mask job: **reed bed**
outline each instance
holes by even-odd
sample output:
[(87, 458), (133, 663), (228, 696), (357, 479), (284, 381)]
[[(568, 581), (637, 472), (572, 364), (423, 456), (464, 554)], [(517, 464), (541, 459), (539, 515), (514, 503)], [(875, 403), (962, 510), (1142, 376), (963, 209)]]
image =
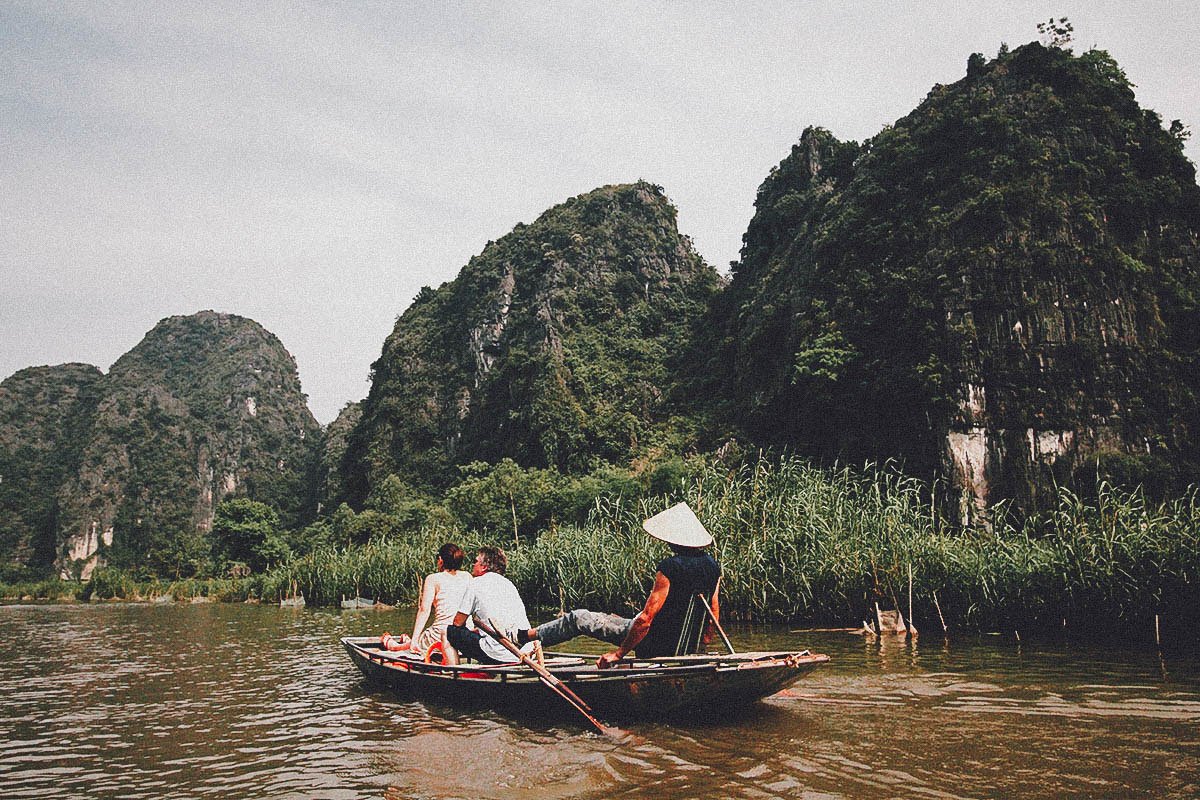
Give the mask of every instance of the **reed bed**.
[(1140, 491), (1100, 485), (1091, 503), (1062, 488), (1054, 511), (1016, 523), (1000, 511), (990, 528), (960, 529), (947, 524), (937, 512), (924, 485), (889, 468), (818, 470), (799, 460), (774, 464), (761, 462), (730, 477), (709, 471), (687, 497), (713, 533), (725, 572), (724, 605), (735, 614), (750, 619), (851, 625), (867, 616), (875, 602), (907, 612), (910, 573), (914, 614), (928, 626), (935, 621), (975, 629), (1042, 628), (1090, 624), (1097, 618), (1117, 628), (1141, 625), (1158, 613), (1179, 617), (1197, 607), (1200, 560), (1200, 504), (1194, 491), (1170, 503), (1151, 504)]
[(184, 602), (210, 601), (219, 602), (240, 602), (257, 598), (259, 579), (254, 577), (240, 578), (191, 578), (167, 582), (157, 579), (139, 581), (125, 571), (109, 568), (96, 569), (87, 582), (59, 581), (62, 586), (70, 588), (69, 596), (65, 593), (58, 599), (74, 599), (85, 601), (119, 600), (139, 602), (165, 601)]
[[(937, 512), (928, 487), (888, 466), (829, 470), (787, 457), (732, 469), (710, 462), (669, 494), (630, 500), (600, 497), (579, 523), (556, 525), (513, 546), (510, 531), (468, 531), (444, 523), (403, 530), (358, 547), (319, 549), (267, 573), (243, 578), (140, 583), (115, 570), (100, 570), (74, 593), (81, 599), (209, 598), (214, 600), (275, 602), (301, 592), (308, 604), (336, 606), (344, 598), (361, 596), (392, 604), (414, 603), (423, 577), (433, 570), (436, 550), (445, 541), (458, 542), (470, 555), (480, 543), (501, 543), (509, 552), (509, 575), (539, 619), (559, 608), (587, 607), (633, 615), (644, 600), (665, 547), (641, 532), (641, 521), (677, 501), (686, 499), (715, 537), (715, 554), (723, 567), (722, 608), (725, 616), (748, 621), (857, 626), (877, 603), (908, 613), (910, 576), (914, 618), (925, 631), (936, 630), (943, 620), (955, 628), (994, 630), (1095, 627), (1095, 619), (1111, 630), (1146, 629), (1157, 614), (1195, 624), (1200, 607), (1200, 497), (1195, 489), (1170, 502), (1150, 502), (1141, 492), (1101, 484), (1091, 500), (1060, 489), (1057, 507), (1047, 514), (1017, 522), (999, 509), (988, 528), (959, 529), (948, 524)], [(36, 586), (0, 587), (0, 595), (69, 598), (65, 582), (51, 581)]]
[(38, 581), (28, 581), (0, 584), (0, 600), (13, 602), (37, 600), (41, 601), (70, 602), (77, 600), (81, 587), (79, 582), (52, 578)]
[(664, 548), (642, 532), (640, 521), (665, 507), (662, 502), (646, 499), (636, 502), (602, 498), (597, 500), (583, 525), (557, 526), (510, 553), (509, 577), (518, 585), (527, 601), (542, 607), (557, 607), (563, 610), (582, 607), (631, 615), (640, 608), (653, 582), (654, 566), (665, 553)]
[(958, 529), (946, 523), (929, 498), (929, 487), (888, 467), (820, 469), (798, 459), (782, 459), (729, 470), (712, 463), (672, 494), (631, 501), (599, 498), (583, 523), (554, 526), (512, 548), (507, 534), (460, 530), (450, 527), (424, 528), (359, 548), (318, 551), (262, 578), (262, 597), (285, 596), (293, 585), (313, 604), (326, 605), (359, 594), (392, 603), (413, 603), (422, 577), (432, 569), (433, 554), (443, 541), (457, 541), (470, 553), (481, 542), (500, 542), (509, 548), (509, 574), (529, 605), (545, 609), (586, 607), (631, 615), (641, 606), (666, 548), (641, 532), (641, 520), (684, 498), (716, 537), (715, 553), (723, 568), (722, 609), (727, 616), (747, 621), (858, 625), (878, 603), (908, 612), (910, 572), (914, 615), (927, 630), (946, 624), (968, 629), (1059, 628), (1100, 618), (1117, 629), (1144, 624), (1158, 613), (1179, 616), (1200, 606), (1200, 501), (1194, 491), (1170, 503), (1151, 504), (1140, 492), (1101, 485), (1091, 502), (1062, 489), (1056, 510), (1018, 523), (999, 511), (990, 528)]
[(414, 602), (424, 576), (433, 571), (438, 547), (445, 541), (462, 541), (462, 533), (438, 525), (419, 528), (402, 536), (374, 540), (360, 547), (342, 548), (323, 547), (261, 577), (260, 592), (264, 601), (281, 599), (301, 593), (309, 605), (338, 605), (341, 600), (361, 596), (385, 603)]

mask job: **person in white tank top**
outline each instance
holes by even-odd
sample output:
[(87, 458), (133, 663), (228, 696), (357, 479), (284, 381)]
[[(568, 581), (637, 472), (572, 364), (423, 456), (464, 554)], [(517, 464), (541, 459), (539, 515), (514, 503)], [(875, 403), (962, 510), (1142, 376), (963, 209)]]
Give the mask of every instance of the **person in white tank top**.
[[(410, 649), (424, 656), (432, 645), (441, 642), (443, 633), (454, 617), (472, 576), (460, 569), (465, 552), (454, 543), (446, 543), (439, 549), (436, 562), (438, 571), (427, 576), (424, 580), (416, 615)], [(432, 614), (433, 620), (428, 628), (423, 628)]]

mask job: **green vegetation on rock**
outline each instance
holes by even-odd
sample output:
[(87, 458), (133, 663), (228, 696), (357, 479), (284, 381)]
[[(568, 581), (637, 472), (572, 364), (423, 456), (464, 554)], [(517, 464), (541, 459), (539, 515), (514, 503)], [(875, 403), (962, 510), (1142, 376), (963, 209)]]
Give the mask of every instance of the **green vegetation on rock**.
[(458, 465), (509, 458), (526, 467), (552, 467), (571, 474), (586, 471), (597, 461), (623, 464), (654, 448), (674, 449), (689, 442), (689, 423), (673, 416), (667, 397), (674, 380), (670, 362), (686, 346), (692, 325), (720, 285), (718, 277), (677, 230), (675, 211), (657, 186), (639, 183), (601, 188), (548, 210), (531, 225), (521, 225), (471, 259), (456, 279), (436, 289), (424, 289), (397, 322), (373, 368), (373, 384), (346, 452), (344, 486), (351, 503), (360, 505), (374, 485), (392, 473), (419, 487), (442, 488), (456, 481)]
[(632, 612), (645, 596), (659, 547), (640, 532), (640, 519), (685, 498), (714, 533), (725, 574), (722, 608), (742, 619), (856, 624), (876, 601), (902, 607), (911, 568), (917, 619), (970, 627), (1057, 627), (1101, 616), (1138, 628), (1159, 612), (1178, 622), (1198, 607), (1200, 506), (1195, 489), (1200, 429), (1200, 190), (1181, 145), (1186, 129), (1139, 107), (1127, 78), (1105, 52), (1070, 53), (1070, 26), (1064, 18), (1041, 26), (1048, 42), (968, 58), (964, 79), (934, 89), (914, 111), (860, 145), (811, 127), (763, 183), (728, 286), (693, 250), (661, 188), (648, 183), (604, 187), (568, 200), (483, 248), (450, 283), (423, 289), (398, 319), (373, 367), (371, 392), (321, 433), (306, 409), (292, 359), (274, 337), (250, 320), (209, 312), (165, 320), (105, 375), (81, 365), (23, 370), (0, 384), (0, 550), (10, 594), (61, 597), (69, 583), (42, 581), (52, 561), (82, 569), (97, 550), (101, 566), (79, 590), (80, 597), (276, 599), (299, 589), (316, 605), (356, 595), (409, 603), (442, 541), (508, 546), (512, 575), (529, 602)]
[[(1183, 156), (1178, 125), (1167, 131), (1158, 116), (1137, 106), (1130, 84), (1112, 58), (1098, 50), (1079, 55), (1033, 42), (989, 61), (973, 55), (966, 79), (933, 89), (917, 109), (862, 145), (840, 142), (827, 132), (811, 128), (762, 185), (730, 288), (716, 302), (713, 327), (719, 334), (701, 343), (698, 374), (712, 377), (698, 394), (714, 398), (717, 416), (758, 442), (844, 463), (897, 457), (916, 475), (947, 474), (947, 433), (982, 431), (990, 461), (1004, 464), (989, 475), (993, 501), (1006, 497), (1029, 509), (1054, 504), (1053, 484), (1105, 452), (1175, 464), (1191, 480), (1196, 471), (1200, 272), (1200, 195), (1193, 165)], [(1042, 433), (1058, 437), (1057, 450), (1039, 461), (1034, 452)]]
[(286, 525), (297, 526), (312, 515), (314, 500), (309, 483), (320, 443), (320, 433), (301, 392), (294, 361), (276, 338), (253, 321), (232, 315), (203, 312), (161, 321), (138, 345), (115, 363), (103, 381), (102, 393), (80, 469), (64, 490), (75, 503), (62, 522), (65, 538), (79, 537), (91, 527), (112, 529), (111, 543), (102, 548), (105, 559), (114, 566), (146, 570), (148, 574), (189, 576), (203, 569), (211, 550), (207, 534), (215, 507), (226, 497), (247, 497), (274, 507)]
[(86, 442), (102, 373), (92, 365), (66, 364), (53, 367), (33, 367), (21, 370), (0, 383), (0, 570), (0, 581), (27, 580), (49, 575), (55, 558), (62, 499), (56, 489), (78, 469), (83, 447)]
[(244, 497), (269, 505), (280, 514), (283, 526), (297, 527), (313, 517), (315, 501), (312, 483), (322, 437), (301, 393), (294, 361), (276, 338), (250, 319), (203, 311), (192, 316), (165, 318), (103, 376), (93, 367), (78, 365), (23, 370), (0, 384), (0, 558), (19, 568), (24, 564), (44, 575), (52, 567), (77, 571), (89, 568), (96, 559), (146, 575), (190, 576), (211, 568), (209, 530), (215, 509), (222, 499)]

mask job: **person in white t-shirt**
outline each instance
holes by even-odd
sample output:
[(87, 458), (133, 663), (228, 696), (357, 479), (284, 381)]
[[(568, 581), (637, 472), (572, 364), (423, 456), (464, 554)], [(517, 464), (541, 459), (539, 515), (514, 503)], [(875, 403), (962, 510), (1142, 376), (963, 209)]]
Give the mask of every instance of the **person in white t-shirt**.
[[(410, 648), (424, 657), (431, 646), (441, 642), (446, 628), (450, 623), (458, 609), (471, 577), (467, 572), (459, 570), (465, 555), (463, 550), (454, 543), (446, 543), (439, 549), (436, 560), (437, 571), (427, 576), (424, 581), (414, 625)], [(433, 622), (428, 628), (423, 627), (432, 614)]]
[[(508, 561), (503, 550), (496, 547), (485, 546), (479, 548), (472, 569), (472, 576), (452, 623), (448, 626), (444, 641), (447, 663), (456, 664), (460, 653), (485, 664), (513, 663), (519, 660), (498, 642), (480, 631), (467, 629), (466, 623), (469, 618), (477, 619), (513, 639), (517, 631), (528, 629), (530, 625), (524, 604), (514, 584), (504, 576)], [(530, 644), (523, 649), (530, 653), (534, 646)]]

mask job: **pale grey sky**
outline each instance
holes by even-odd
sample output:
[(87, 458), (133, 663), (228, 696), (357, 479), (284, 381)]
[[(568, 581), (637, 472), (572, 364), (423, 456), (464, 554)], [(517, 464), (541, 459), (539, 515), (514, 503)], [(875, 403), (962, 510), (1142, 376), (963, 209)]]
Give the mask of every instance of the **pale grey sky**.
[[(758, 186), (809, 124), (827, 128), (842, 139), (863, 140), (912, 110), (934, 85), (960, 79), (969, 55), (1038, 39), (1037, 22), (1066, 15), (1075, 27), (1075, 52), (1095, 46), (1111, 52), (1134, 83), (1141, 105), (1200, 129), (1200, 15), (1197, 2), (1050, 2), (520, 3), (47, 2), (3, 0), (0, 17), (0, 380), (23, 367), (83, 360), (105, 370), (162, 318), (211, 308), (252, 318), (277, 335), (295, 357), (315, 416), (327, 424), (345, 403), (366, 396), (368, 370), (396, 319), (420, 288), (452, 279), (473, 254), (556, 203), (603, 185), (644, 179), (661, 184), (679, 209), (680, 226), (708, 261), (723, 271), (736, 258)], [(1187, 148), (1193, 162), (1200, 156), (1199, 129)]]

